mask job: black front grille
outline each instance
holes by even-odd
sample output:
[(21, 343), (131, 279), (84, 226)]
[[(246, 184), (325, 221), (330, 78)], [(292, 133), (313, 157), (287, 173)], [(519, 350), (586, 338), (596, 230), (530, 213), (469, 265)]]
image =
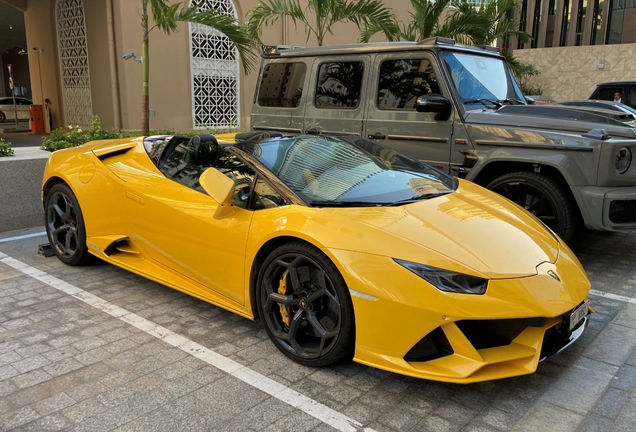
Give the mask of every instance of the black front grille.
[(617, 224), (632, 223), (636, 223), (636, 200), (615, 200), (610, 203), (609, 216), (610, 221)]
[(422, 339), (408, 352), (404, 358), (406, 361), (419, 362), (428, 361), (453, 354), (454, 352), (442, 329), (438, 327)]
[(465, 320), (456, 322), (456, 324), (470, 342), (477, 350), (481, 349), (497, 347), (509, 345), (527, 326), (541, 326), (545, 324), (545, 319), (534, 323), (531, 319), (521, 319), (482, 320)]

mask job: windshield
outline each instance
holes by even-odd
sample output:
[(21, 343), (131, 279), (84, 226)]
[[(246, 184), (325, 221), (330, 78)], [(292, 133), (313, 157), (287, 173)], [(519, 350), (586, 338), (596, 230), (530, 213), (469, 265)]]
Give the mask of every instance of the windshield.
[(443, 56), (461, 101), (466, 105), (474, 104), (485, 105), (490, 100), (496, 105), (509, 102), (526, 103), (523, 95), (503, 59), (457, 52), (444, 52)]
[(308, 204), (317, 206), (338, 204), (371, 205), (391, 205), (398, 204), (405, 200), (416, 200), (452, 192), (455, 188), (455, 179), (427, 165), (396, 152), (369, 140), (357, 137), (336, 138), (332, 137), (302, 136), (270, 140), (254, 144), (242, 144), (237, 146), (257, 159)]

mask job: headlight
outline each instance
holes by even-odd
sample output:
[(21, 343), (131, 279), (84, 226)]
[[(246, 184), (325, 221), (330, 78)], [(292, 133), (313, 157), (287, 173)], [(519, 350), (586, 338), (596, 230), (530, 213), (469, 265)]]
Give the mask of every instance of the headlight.
[(624, 174), (629, 168), (631, 164), (632, 156), (631, 152), (629, 148), (623, 147), (618, 152), (615, 159), (615, 168), (619, 174)]
[(481, 278), (450, 271), (407, 261), (394, 259), (394, 261), (422, 278), (440, 290), (446, 292), (469, 294), (485, 294), (489, 280)]

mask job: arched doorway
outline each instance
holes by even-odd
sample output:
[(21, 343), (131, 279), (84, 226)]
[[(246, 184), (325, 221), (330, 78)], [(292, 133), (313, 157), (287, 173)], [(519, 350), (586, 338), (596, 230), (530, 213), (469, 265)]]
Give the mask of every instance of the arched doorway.
[[(238, 52), (229, 39), (218, 31), (203, 25), (189, 23), (190, 33), (191, 80), (193, 103), (193, 128), (198, 129), (222, 129), (234, 127), (238, 127), (240, 122), (239, 67)], [(192, 0), (190, 4), (198, 4), (199, 8), (203, 10), (214, 8), (225, 12), (229, 15), (237, 18), (236, 10), (231, 0)]]
[(87, 42), (84, 9), (82, 0), (56, 0), (56, 21), (62, 88), (65, 121), (67, 125), (77, 125), (89, 127), (92, 121), (92, 104)]

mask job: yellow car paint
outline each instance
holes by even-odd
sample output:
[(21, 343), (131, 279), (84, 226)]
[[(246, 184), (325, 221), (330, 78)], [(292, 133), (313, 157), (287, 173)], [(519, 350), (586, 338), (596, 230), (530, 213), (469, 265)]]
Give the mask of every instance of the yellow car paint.
[[(237, 208), (227, 216), (215, 217), (220, 204), (206, 194), (167, 179), (148, 158), (142, 138), (91, 142), (80, 147), (54, 152), (46, 165), (43, 183), (43, 195), (53, 182), (62, 181), (69, 185), (79, 201), (86, 225), (87, 245), (92, 254), (108, 262), (253, 320), (252, 294), (256, 255), (267, 242), (283, 237), (299, 238), (322, 250), (336, 265), (352, 294), (356, 331), (355, 362), (415, 377), (461, 383), (483, 381), (531, 373), (536, 371), (544, 333), (584, 300), (591, 286), (580, 264), (570, 249), (529, 213), (504, 198), (462, 179), (455, 193), (399, 207), (347, 208), (317, 208), (294, 205), (254, 211)], [(527, 318), (546, 317), (545, 326), (527, 328), (508, 346), (475, 350), (455, 323), (467, 320)], [(484, 295), (444, 293), (395, 262), (393, 258), (424, 264), (491, 280)], [(425, 362), (407, 362), (403, 357), (418, 341), (439, 326), (455, 349), (455, 354)], [(548, 269), (559, 275), (562, 283), (547, 275)], [(105, 250), (116, 241), (118, 246), (107, 255)], [(232, 140), (229, 134), (218, 138), (223, 142)]]

